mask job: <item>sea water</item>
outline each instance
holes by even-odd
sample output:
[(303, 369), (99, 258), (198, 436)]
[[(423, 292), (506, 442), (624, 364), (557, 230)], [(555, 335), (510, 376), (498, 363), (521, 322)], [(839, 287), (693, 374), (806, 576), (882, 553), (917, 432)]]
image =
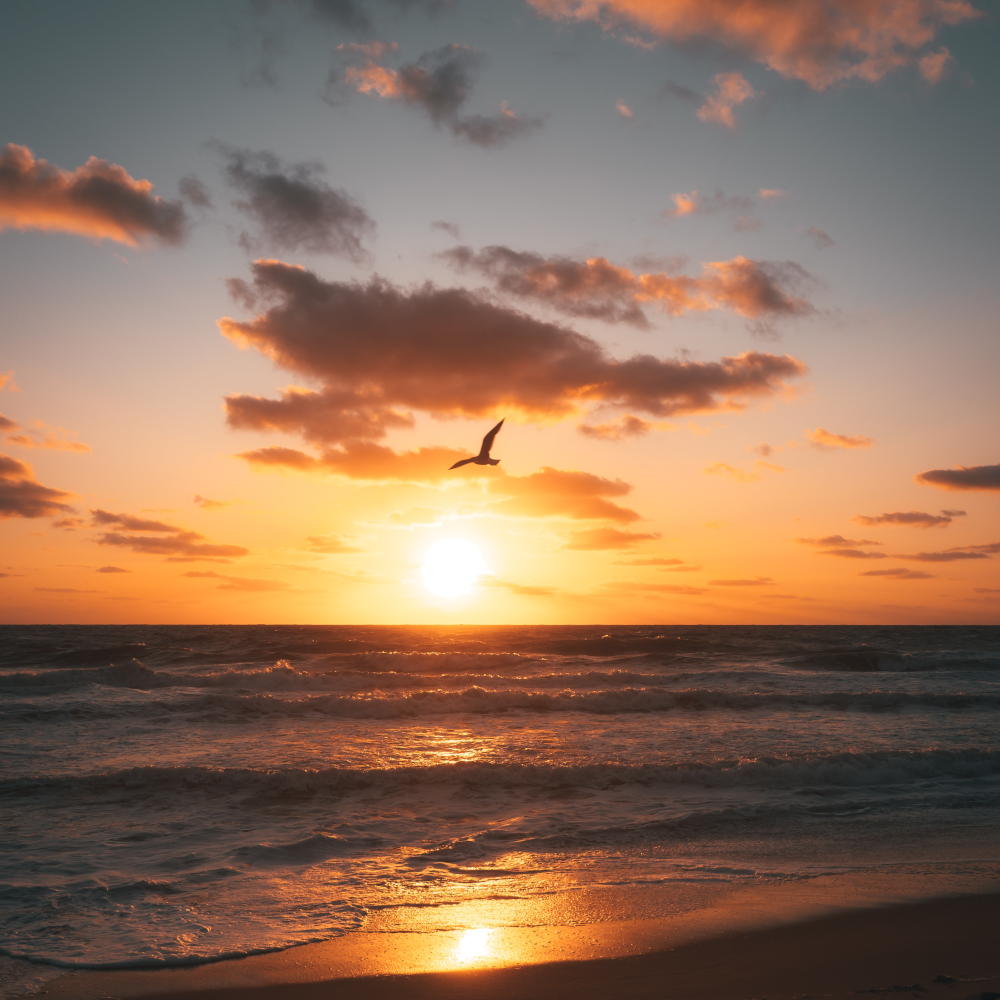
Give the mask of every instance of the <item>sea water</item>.
[(1000, 627), (332, 627), (0, 627), (0, 953), (58, 967), (130, 967), (189, 964), (323, 940), (419, 911), (426, 926), (450, 927), (451, 913), (476, 901), (553, 899), (552, 912), (574, 913), (573, 898), (602, 889), (665, 886), (689, 899), (740, 883), (800, 883), (842, 873), (916, 879), (950, 873), (965, 887), (1000, 874)]

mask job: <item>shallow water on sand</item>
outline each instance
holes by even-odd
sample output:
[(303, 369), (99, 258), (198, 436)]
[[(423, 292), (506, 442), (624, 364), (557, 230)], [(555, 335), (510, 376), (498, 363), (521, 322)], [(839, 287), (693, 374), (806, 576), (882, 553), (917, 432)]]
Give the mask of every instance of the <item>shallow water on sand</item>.
[(394, 920), (422, 927), (456, 927), (458, 910), (499, 901), (551, 899), (567, 923), (581, 910), (570, 901), (604, 890), (638, 901), (630, 917), (656, 916), (657, 907), (691, 906), (737, 884), (801, 884), (838, 875), (971, 886), (1000, 872), (996, 834), (1000, 805), (1000, 629), (981, 627), (534, 627), (500, 628), (179, 627), (5, 627), (0, 630), (0, 952), (60, 966), (185, 964), (316, 941)]

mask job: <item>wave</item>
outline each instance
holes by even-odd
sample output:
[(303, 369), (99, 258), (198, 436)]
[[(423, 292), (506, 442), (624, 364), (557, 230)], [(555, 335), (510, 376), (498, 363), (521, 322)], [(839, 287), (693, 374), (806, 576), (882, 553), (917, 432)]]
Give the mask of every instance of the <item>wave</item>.
[(582, 692), (567, 690), (552, 692), (489, 689), (477, 685), (463, 690), (420, 690), (402, 694), (365, 693), (352, 695), (322, 694), (287, 699), (270, 694), (213, 693), (158, 701), (147, 700), (112, 703), (85, 701), (49, 706), (23, 700), (7, 702), (1, 710), (5, 719), (114, 718), (160, 714), (204, 718), (224, 723), (271, 717), (327, 717), (349, 719), (400, 719), (459, 714), (494, 715), (515, 712), (554, 713), (574, 712), (601, 715), (674, 712), (808, 711), (818, 709), (863, 712), (892, 712), (914, 709), (972, 710), (1000, 708), (1000, 693), (937, 692), (915, 691), (738, 692), (697, 688), (679, 690), (651, 687)]
[(785, 789), (882, 786), (932, 780), (989, 778), (1000, 774), (1000, 750), (973, 750), (969, 749), (825, 754), (788, 758), (764, 757), (694, 763), (622, 765), (604, 764), (570, 766), (475, 763), (463, 762), (439, 765), (373, 769), (332, 768), (322, 769), (285, 769), (215, 768), (196, 766), (135, 767), (94, 774), (15, 778), (0, 780), (0, 796), (16, 798), (44, 794), (72, 797), (108, 794), (133, 797), (201, 794), (250, 796), (252, 801), (344, 794), (373, 790), (383, 793), (404, 792), (417, 788), (460, 788), (464, 790), (499, 790), (549, 793), (555, 790), (593, 792), (629, 785), (650, 786), (681, 785), (705, 788), (753, 787)]
[(779, 663), (792, 669), (822, 672), (913, 672), (936, 671), (975, 671), (1000, 669), (1000, 656), (973, 656), (955, 651), (941, 651), (934, 653), (918, 653), (862, 647), (858, 648), (837, 648), (799, 653), (779, 658)]

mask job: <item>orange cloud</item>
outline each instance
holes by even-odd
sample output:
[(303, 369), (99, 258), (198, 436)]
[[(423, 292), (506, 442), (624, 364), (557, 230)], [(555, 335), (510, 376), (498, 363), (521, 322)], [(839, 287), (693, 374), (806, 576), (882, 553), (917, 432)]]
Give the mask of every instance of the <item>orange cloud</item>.
[(217, 585), (217, 589), (222, 590), (246, 592), (266, 592), (288, 590), (292, 589), (286, 582), (273, 580), (230, 576), (211, 571), (188, 571), (183, 576), (190, 578), (213, 579), (223, 581)]
[(606, 30), (640, 30), (660, 39), (678, 42), (707, 39), (746, 53), (780, 75), (804, 81), (818, 91), (852, 77), (873, 83), (891, 71), (929, 56), (921, 51), (932, 42), (941, 28), (977, 18), (982, 15), (968, 0), (854, 0), (849, 4), (832, 0), (746, 0), (738, 4), (728, 0), (528, 0), (540, 13), (553, 19), (598, 21)]
[(947, 48), (943, 48), (937, 51), (926, 54), (919, 59), (918, 66), (921, 76), (931, 85), (939, 83), (944, 77), (951, 61), (951, 54)]
[(931, 579), (934, 575), (923, 572), (910, 570), (905, 568), (889, 568), (862, 572), (860, 575), (871, 577), (884, 577), (907, 580), (922, 579)]
[(50, 517), (73, 509), (62, 501), (71, 495), (67, 492), (45, 486), (34, 480), (31, 467), (9, 456), (0, 455), (0, 518), (22, 517), (27, 518)]
[(632, 110), (623, 100), (619, 99), (616, 103), (616, 110), (618, 114), (627, 119), (634, 119), (634, 113)]
[(0, 152), (0, 228), (52, 230), (77, 234), (97, 239), (111, 239), (132, 247), (147, 239), (167, 244), (179, 244), (185, 232), (186, 220), (182, 204), (153, 195), (151, 181), (133, 179), (123, 167), (94, 157), (73, 171), (65, 171), (35, 156), (27, 147), (9, 143)]
[(642, 306), (653, 302), (672, 315), (727, 308), (748, 319), (764, 320), (807, 315), (815, 311), (810, 303), (795, 293), (811, 276), (795, 262), (756, 261), (740, 255), (729, 260), (704, 263), (700, 277), (666, 272), (638, 273), (612, 263), (601, 256), (582, 260), (561, 256), (547, 256), (500, 246), (488, 246), (478, 251), (460, 245), (439, 255), (460, 269), (476, 271), (491, 279), (500, 291), (538, 301), (568, 315), (648, 326)]
[(849, 559), (881, 559), (887, 557), (885, 553), (877, 552), (872, 552), (851, 548), (838, 547), (822, 551), (818, 554), (832, 556)]
[(326, 536), (310, 536), (306, 538), (307, 547), (309, 551), (324, 554), (349, 554), (358, 553), (363, 551), (355, 546), (349, 544), (337, 536), (333, 535)]
[(774, 585), (774, 581), (771, 577), (761, 577), (752, 578), (720, 579), (708, 581), (710, 586), (746, 587)]
[(702, 121), (720, 124), (730, 128), (735, 127), (734, 108), (756, 96), (754, 89), (740, 72), (718, 73), (713, 78), (714, 92), (707, 95), (703, 104), (697, 109), (696, 114)]
[(877, 545), (881, 543), (874, 540), (866, 539), (852, 539), (838, 534), (819, 538), (797, 538), (799, 543), (829, 548), (838, 547), (857, 547), (863, 545)]
[(862, 435), (856, 435), (852, 436), (834, 433), (822, 428), (817, 428), (806, 433), (806, 437), (817, 447), (823, 449), (832, 449), (839, 448), (850, 449), (871, 447), (874, 443), (873, 439)]
[(727, 463), (716, 463), (704, 469), (705, 474), (728, 477), (740, 482), (748, 483), (757, 481), (767, 472), (784, 472), (785, 468), (759, 459), (754, 465), (754, 470), (748, 470), (735, 467)]
[(198, 495), (193, 496), (193, 502), (200, 507), (204, 509), (219, 509), (230, 505), (229, 501), (221, 501), (212, 499)]
[(49, 428), (41, 421), (33, 421), (30, 427), (25, 427), (8, 418), (0, 415), (0, 431), (17, 431), (17, 433), (7, 433), (5, 438), (8, 442), (29, 448), (39, 448), (77, 452), (90, 452), (90, 447), (84, 443), (73, 440), (60, 428)]
[(524, 477), (505, 476), (489, 480), (489, 493), (491, 497), (504, 497), (492, 508), (499, 513), (531, 517), (557, 516), (578, 519), (604, 519), (620, 523), (633, 522), (639, 518), (638, 514), (607, 499), (627, 495), (633, 487), (620, 480), (611, 480), (585, 472), (560, 470), (544, 466), (541, 471)]
[(1000, 490), (1000, 464), (994, 465), (969, 467), (961, 466), (956, 469), (938, 469), (919, 474), (915, 478), (917, 482), (951, 490), (980, 490), (993, 491)]
[(601, 550), (629, 548), (636, 543), (659, 538), (658, 534), (624, 531), (614, 528), (606, 527), (574, 532), (571, 536), (569, 542), (563, 547), (573, 550)]

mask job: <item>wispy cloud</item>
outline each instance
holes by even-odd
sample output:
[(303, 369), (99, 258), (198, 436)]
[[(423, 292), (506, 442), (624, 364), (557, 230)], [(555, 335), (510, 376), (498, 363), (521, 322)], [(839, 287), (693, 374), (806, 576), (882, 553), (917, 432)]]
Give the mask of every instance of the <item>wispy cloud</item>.
[(936, 527), (944, 527), (950, 524), (956, 517), (965, 516), (966, 511), (956, 510), (942, 510), (939, 515), (917, 511), (905, 511), (889, 512), (872, 516), (858, 515), (853, 518), (855, 522), (866, 525), (891, 525), (927, 528)]
[(826, 450), (835, 449), (854, 449), (871, 447), (874, 443), (874, 439), (861, 435), (848, 435), (831, 432), (823, 427), (819, 427), (807, 432), (806, 437), (815, 447)]
[(97, 509), (91, 511), (92, 524), (102, 529), (109, 528), (118, 530), (105, 531), (96, 538), (98, 544), (126, 548), (138, 553), (162, 556), (172, 562), (205, 561), (225, 561), (247, 555), (249, 550), (241, 546), (210, 543), (199, 533), (159, 521)]

